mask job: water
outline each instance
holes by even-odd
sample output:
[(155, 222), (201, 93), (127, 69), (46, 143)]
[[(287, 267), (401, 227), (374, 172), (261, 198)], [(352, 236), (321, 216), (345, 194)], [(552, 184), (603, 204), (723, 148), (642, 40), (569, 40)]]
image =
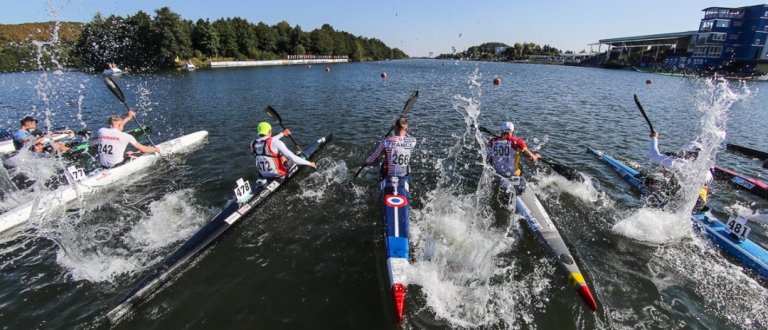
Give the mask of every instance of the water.
[[(153, 127), (152, 140), (158, 142), (203, 129), (211, 132), (206, 147), (178, 157), (87, 198), (0, 235), (0, 324), (7, 328), (109, 328), (103, 317), (132, 287), (232, 199), (237, 178), (251, 178), (256, 168), (247, 148), (259, 122), (269, 120), (263, 109), (271, 104), (302, 146), (331, 131), (336, 139), (318, 154), (318, 172), (306, 171), (232, 231), (174, 283), (138, 309), (139, 313), (116, 328), (395, 328), (386, 288), (376, 173), (364, 171), (351, 190), (343, 186), (399, 114), (412, 91), (419, 90), (419, 100), (409, 113), (410, 133), (418, 139), (417, 153), (412, 162), (411, 279), (406, 300), (405, 329), (512, 328), (562, 329), (625, 328), (764, 328), (768, 322), (766, 282), (748, 273), (692, 230), (684, 211), (660, 211), (642, 207), (642, 198), (607, 167), (585, 152), (588, 146), (602, 150), (632, 165), (657, 170), (647, 159), (648, 128), (631, 98), (637, 94), (660, 136), (661, 151), (674, 151), (691, 139), (709, 143), (686, 183), (692, 192), (703, 168), (715, 163), (766, 182), (759, 162), (723, 152), (725, 142), (767, 150), (764, 83), (716, 85), (702, 81), (624, 71), (537, 65), (416, 60), (329, 65), (331, 71), (303, 66), (223, 69), (122, 76), (115, 78), (141, 123)], [(574, 184), (552, 174), (545, 164), (527, 165), (530, 188), (536, 192), (572, 251), (599, 305), (597, 314), (588, 310), (516, 214), (489, 173), (481, 147), (489, 138), (471, 127), (477, 124), (496, 130), (502, 121), (513, 121), (530, 148), (552, 161), (577, 168), (599, 184)], [(103, 85), (101, 76), (73, 72), (0, 74), (0, 123), (15, 130), (22, 115), (34, 115), (54, 127), (99, 129), (109, 115), (126, 113), (124, 107)], [(34, 179), (18, 192), (3, 191), (3, 211), (39, 196), (53, 185), (68, 162), (57, 158), (39, 159), (23, 153), (7, 160), (9, 177)], [(711, 186), (710, 204), (723, 220), (731, 213), (749, 216), (753, 240), (767, 247), (768, 202), (720, 180)]]

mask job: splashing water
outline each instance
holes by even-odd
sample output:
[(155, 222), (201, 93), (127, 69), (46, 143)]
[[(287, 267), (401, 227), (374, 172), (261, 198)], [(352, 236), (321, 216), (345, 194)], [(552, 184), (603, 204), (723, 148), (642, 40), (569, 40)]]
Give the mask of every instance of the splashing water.
[(165, 195), (163, 199), (149, 203), (149, 214), (133, 208), (110, 205), (110, 211), (120, 216), (110, 218), (112, 223), (104, 223), (105, 217), (99, 215), (99, 209), (92, 212), (94, 216), (87, 214), (80, 220), (71, 219), (61, 223), (52, 238), (60, 248), (57, 253), (56, 262), (69, 271), (71, 278), (76, 281), (83, 280), (94, 282), (113, 281), (116, 276), (142, 271), (149, 265), (154, 265), (166, 256), (168, 246), (192, 236), (207, 219), (209, 212), (196, 206), (192, 190), (186, 189)]
[(627, 218), (619, 221), (615, 224), (613, 229), (614, 233), (645, 242), (660, 244), (676, 241), (683, 237), (692, 236), (693, 232), (690, 225), (690, 210), (694, 207), (700, 191), (706, 184), (708, 180), (709, 169), (714, 167), (716, 153), (722, 149), (721, 145), (726, 135), (727, 112), (735, 102), (743, 100), (751, 94), (745, 83), (739, 85), (732, 91), (728, 83), (715, 83), (711, 80), (702, 79), (696, 82), (698, 86), (695, 105), (702, 115), (700, 122), (701, 132), (693, 141), (699, 142), (703, 146), (696, 160), (688, 163), (675, 173), (681, 187), (680, 198), (670, 202), (663, 211), (653, 210), (642, 208), (636, 211)]

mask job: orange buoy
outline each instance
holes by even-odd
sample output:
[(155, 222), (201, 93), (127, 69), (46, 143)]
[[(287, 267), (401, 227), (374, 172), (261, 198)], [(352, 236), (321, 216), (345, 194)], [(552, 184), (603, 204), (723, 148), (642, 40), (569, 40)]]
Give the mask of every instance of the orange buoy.
[(387, 78), (387, 75), (384, 71), (381, 75), (382, 78)]
[(311, 68), (311, 65), (306, 66), (309, 68)]
[(650, 79), (649, 78), (646, 82), (646, 84), (652, 84), (652, 80)]
[(380, 62), (377, 62), (377, 65), (380, 65)]
[(495, 85), (500, 85), (501, 81), (501, 79), (497, 77), (498, 78), (494, 78), (493, 83)]
[(330, 68), (327, 67), (325, 70), (326, 72), (330, 72)]

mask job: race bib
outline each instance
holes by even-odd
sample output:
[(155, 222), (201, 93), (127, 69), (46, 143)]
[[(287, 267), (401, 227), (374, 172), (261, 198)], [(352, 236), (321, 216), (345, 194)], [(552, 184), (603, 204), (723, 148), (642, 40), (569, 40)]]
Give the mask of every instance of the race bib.
[(234, 191), (237, 199), (239, 201), (247, 197), (247, 196), (251, 194), (251, 189), (250, 185), (248, 181), (245, 181), (241, 178), (236, 181), (237, 185), (237, 187)]

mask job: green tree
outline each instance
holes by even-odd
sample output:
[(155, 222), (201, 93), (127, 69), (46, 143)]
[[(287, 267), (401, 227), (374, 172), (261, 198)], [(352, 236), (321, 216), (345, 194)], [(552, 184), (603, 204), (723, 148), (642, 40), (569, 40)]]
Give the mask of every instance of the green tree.
[(166, 67), (173, 67), (177, 57), (184, 58), (191, 57), (191, 42), (189, 34), (179, 15), (171, 11), (169, 7), (164, 7), (155, 11), (153, 30), (154, 44), (158, 46), (157, 61), (159, 65)]
[(234, 30), (229, 23), (229, 20), (222, 19), (218, 19), (212, 23), (213, 28), (218, 32), (220, 41), (219, 46), (217, 53), (221, 56), (226, 57), (237, 57), (238, 49), (235, 31)]
[(219, 39), (217, 30), (213, 27), (207, 18), (204, 22), (202, 19), (198, 19), (192, 31), (192, 47), (197, 50), (210, 57), (218, 57)]

